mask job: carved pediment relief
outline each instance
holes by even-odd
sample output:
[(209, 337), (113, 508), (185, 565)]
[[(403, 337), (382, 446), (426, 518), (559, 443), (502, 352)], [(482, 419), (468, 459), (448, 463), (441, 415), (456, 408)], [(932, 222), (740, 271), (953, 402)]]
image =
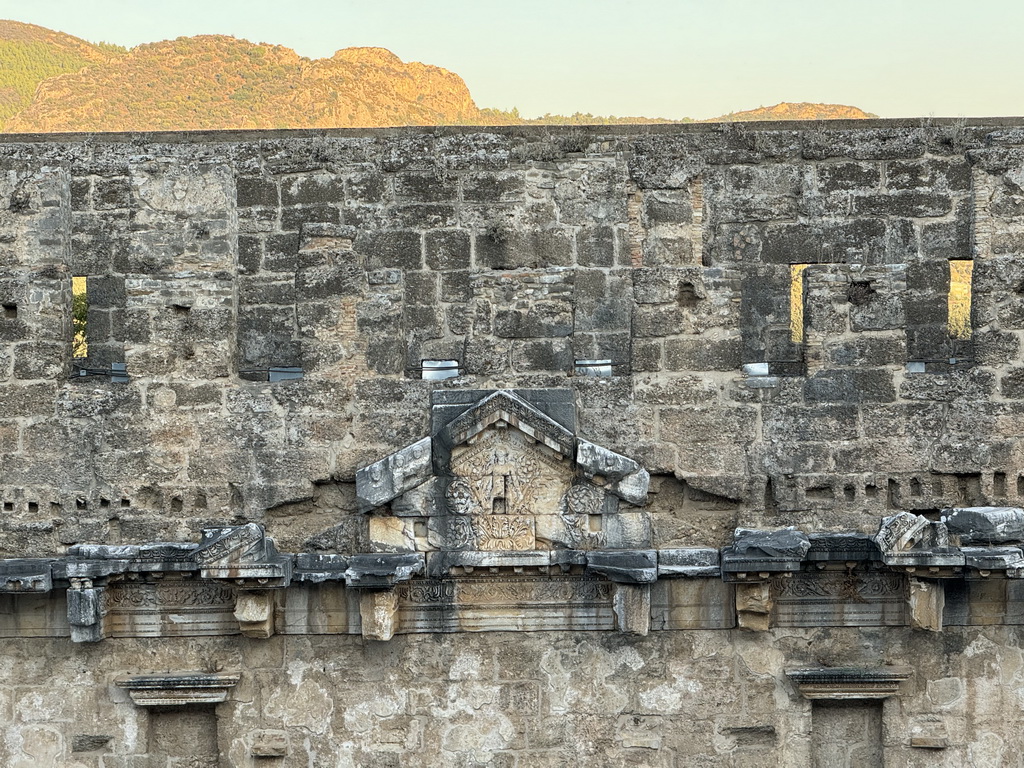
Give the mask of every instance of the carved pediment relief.
[[(432, 411), (432, 435), (363, 469), (357, 475), (357, 491), (363, 510), (399, 519), (395, 522), (375, 526), (387, 535), (373, 538), (381, 545), (430, 550), (524, 551), (539, 549), (590, 549), (606, 546), (622, 548), (649, 546), (650, 526), (646, 513), (637, 508), (646, 502), (648, 473), (633, 460), (584, 440), (576, 434), (571, 390), (501, 391), (445, 391), (435, 393)], [(426, 518), (426, 536), (416, 534), (416, 526), (402, 520), (420, 516)]]

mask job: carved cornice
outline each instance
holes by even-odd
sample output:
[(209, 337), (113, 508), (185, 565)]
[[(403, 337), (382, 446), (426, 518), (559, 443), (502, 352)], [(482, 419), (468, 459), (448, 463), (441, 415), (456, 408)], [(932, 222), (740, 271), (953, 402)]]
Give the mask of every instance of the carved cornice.
[(182, 672), (163, 675), (150, 675), (133, 677), (117, 681), (115, 685), (128, 691), (130, 697), (136, 705), (146, 707), (170, 707), (214, 704), (226, 701), (228, 692), (232, 688), (239, 682), (240, 675), (236, 673), (217, 673)]
[(898, 694), (899, 685), (911, 676), (911, 671), (895, 668), (873, 668), (847, 667), (823, 668), (790, 670), (786, 674), (805, 698), (813, 700), (837, 700), (884, 699)]

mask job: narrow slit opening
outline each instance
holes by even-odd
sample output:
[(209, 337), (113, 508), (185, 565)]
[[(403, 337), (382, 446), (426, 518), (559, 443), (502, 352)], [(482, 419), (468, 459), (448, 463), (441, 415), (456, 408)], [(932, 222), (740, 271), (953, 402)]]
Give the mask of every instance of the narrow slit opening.
[(971, 301), (973, 268), (974, 264), (973, 260), (949, 260), (950, 284), (948, 299), (948, 332), (950, 337), (954, 339), (970, 339), (972, 334), (971, 319)]
[(805, 286), (804, 273), (808, 264), (790, 264), (790, 336), (792, 343), (804, 343), (804, 291)]
[(73, 347), (72, 357), (77, 358), (86, 358), (88, 354), (88, 338), (87, 333), (88, 311), (89, 306), (87, 288), (87, 278), (83, 276), (74, 276), (72, 280), (72, 313)]

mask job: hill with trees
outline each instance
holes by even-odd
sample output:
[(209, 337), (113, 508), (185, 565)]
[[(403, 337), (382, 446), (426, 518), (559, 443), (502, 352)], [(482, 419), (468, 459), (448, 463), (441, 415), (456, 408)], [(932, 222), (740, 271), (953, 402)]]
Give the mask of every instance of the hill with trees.
[(731, 113), (700, 122), (742, 122), (800, 120), (805, 121), (847, 119), (864, 119), (877, 118), (878, 115), (866, 112), (856, 107), (834, 104), (801, 102), (797, 103), (784, 102), (770, 107), (760, 107), (756, 109)]
[[(448, 70), (416, 62), (404, 62), (385, 48), (347, 48), (326, 59), (305, 59), (289, 48), (219, 35), (203, 35), (141, 45), (129, 50), (105, 43), (95, 43), (33, 25), (0, 20), (0, 129), (6, 132), (76, 132), (363, 127), (418, 125), (598, 125), (687, 122), (691, 119), (601, 116), (585, 113), (524, 118), (517, 110), (478, 109), (462, 77)], [(713, 121), (850, 119), (874, 116), (855, 108), (836, 104), (784, 104), (721, 116)]]
[(28, 107), (39, 84), (46, 79), (61, 74), (76, 72), (87, 66), (104, 64), (127, 53), (127, 49), (104, 43), (94, 44), (66, 34), (30, 24), (0, 19), (0, 125), (16, 113)]

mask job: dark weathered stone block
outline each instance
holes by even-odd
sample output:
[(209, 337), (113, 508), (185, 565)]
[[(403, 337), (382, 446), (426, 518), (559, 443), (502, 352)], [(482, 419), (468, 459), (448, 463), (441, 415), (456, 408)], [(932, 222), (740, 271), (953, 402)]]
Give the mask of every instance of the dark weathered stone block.
[(437, 270), (448, 270), (467, 269), (470, 265), (470, 237), (468, 232), (461, 230), (436, 230), (425, 233), (424, 240), (427, 268)]
[(422, 269), (423, 261), (420, 234), (416, 232), (398, 231), (382, 231), (362, 234), (356, 239), (355, 251), (366, 256), (368, 267), (374, 269), (394, 267), (402, 269)]
[(279, 205), (278, 187), (273, 181), (259, 177), (242, 177), (237, 179), (236, 184), (237, 206), (242, 207), (251, 207), (256, 206), (275, 207)]
[(831, 402), (844, 403), (875, 402), (893, 402), (896, 398), (892, 374), (889, 370), (868, 369), (864, 370), (841, 370), (825, 371), (809, 378), (804, 384), (804, 394), (809, 403)]

